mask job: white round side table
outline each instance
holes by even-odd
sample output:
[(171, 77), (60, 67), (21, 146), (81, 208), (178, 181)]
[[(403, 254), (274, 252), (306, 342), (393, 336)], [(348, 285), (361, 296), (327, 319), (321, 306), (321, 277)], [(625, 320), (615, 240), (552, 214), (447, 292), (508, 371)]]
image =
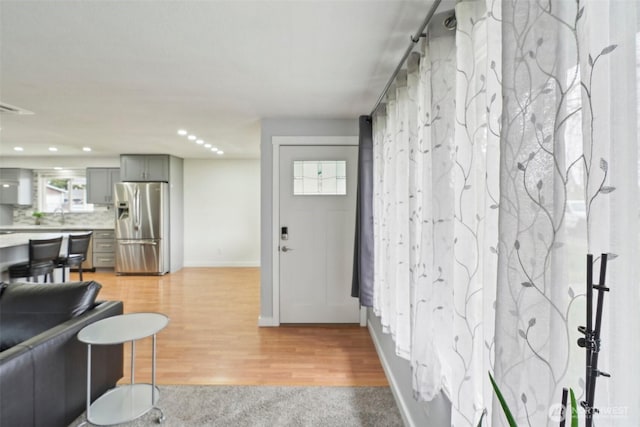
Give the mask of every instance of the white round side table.
[[(86, 422), (95, 425), (111, 425), (131, 421), (143, 415), (152, 409), (156, 409), (161, 413), (158, 422), (162, 422), (166, 419), (161, 409), (156, 406), (159, 396), (159, 391), (155, 384), (156, 362), (156, 334), (168, 325), (169, 319), (166, 315), (158, 313), (130, 313), (103, 319), (85, 327), (78, 334), (78, 340), (87, 344), (87, 387)], [(118, 386), (106, 392), (91, 405), (90, 399), (91, 381), (91, 345), (106, 345), (126, 343), (131, 340), (131, 383)], [(152, 335), (152, 384), (141, 383), (136, 385), (134, 372), (135, 364), (135, 341)]]

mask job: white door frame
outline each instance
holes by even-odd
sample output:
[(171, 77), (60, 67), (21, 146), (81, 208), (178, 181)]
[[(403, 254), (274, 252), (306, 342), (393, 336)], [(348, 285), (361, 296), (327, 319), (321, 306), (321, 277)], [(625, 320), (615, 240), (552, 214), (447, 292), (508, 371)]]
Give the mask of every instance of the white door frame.
[[(279, 176), (280, 168), (279, 155), (281, 146), (293, 145), (302, 146), (358, 146), (360, 139), (356, 136), (272, 136), (272, 143), (272, 243), (272, 292), (273, 322), (271, 326), (280, 326), (280, 278), (279, 265), (280, 223), (279, 219), (280, 215), (280, 202), (279, 204), (280, 190)], [(366, 309), (361, 306), (360, 319), (360, 326), (366, 326)]]

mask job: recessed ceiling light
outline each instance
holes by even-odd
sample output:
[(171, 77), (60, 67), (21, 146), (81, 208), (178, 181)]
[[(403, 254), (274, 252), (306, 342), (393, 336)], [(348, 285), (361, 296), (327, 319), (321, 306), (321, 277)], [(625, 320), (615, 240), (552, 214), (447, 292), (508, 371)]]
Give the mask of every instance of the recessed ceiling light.
[(181, 129), (177, 131), (178, 135), (183, 136), (187, 135), (188, 132), (186, 130), (182, 129)]
[(48, 150), (52, 152), (56, 152), (59, 150), (55, 147), (49, 147)]
[(196, 142), (197, 144), (201, 145), (205, 142), (201, 139), (197, 139)]
[(219, 150), (215, 147), (212, 147), (211, 150), (212, 152), (216, 152)]
[(198, 138), (194, 135), (188, 135), (188, 139), (192, 141), (194, 141)]
[(218, 151), (217, 154), (219, 155), (223, 155), (224, 153), (224, 151)]
[(54, 170), (61, 170), (64, 168), (60, 167), (54, 167)]
[(12, 148), (16, 151), (17, 151), (21, 152), (24, 151), (23, 147), (15, 146), (17, 147)]
[(203, 146), (206, 148), (211, 148), (211, 144), (208, 144), (208, 143)]
[(93, 150), (89, 147), (83, 147), (83, 149), (82, 150), (86, 152), (90, 152)]
[(3, 184), (3, 186), (2, 184), (3, 188), (9, 188), (10, 186), (10, 184)]

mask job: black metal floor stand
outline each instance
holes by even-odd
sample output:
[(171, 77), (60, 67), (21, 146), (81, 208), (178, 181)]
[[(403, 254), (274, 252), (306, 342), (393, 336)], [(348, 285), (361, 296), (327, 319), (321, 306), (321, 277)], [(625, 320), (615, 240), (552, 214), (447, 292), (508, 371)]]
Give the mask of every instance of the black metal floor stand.
[[(598, 358), (600, 350), (600, 338), (604, 298), (605, 292), (609, 292), (609, 288), (605, 286), (607, 259), (607, 254), (603, 253), (601, 256), (599, 280), (598, 284), (593, 284), (593, 254), (587, 254), (586, 321), (586, 326), (579, 326), (578, 331), (585, 335), (578, 340), (578, 345), (586, 349), (586, 357), (585, 400), (579, 402), (585, 411), (585, 427), (593, 427), (593, 415), (599, 411), (594, 406), (596, 382), (598, 376), (610, 377), (609, 373), (603, 372), (598, 370)], [(593, 289), (598, 292), (597, 298), (595, 323), (593, 319)], [(566, 408), (566, 394), (563, 390), (563, 407)], [(565, 424), (563, 420), (561, 427)]]

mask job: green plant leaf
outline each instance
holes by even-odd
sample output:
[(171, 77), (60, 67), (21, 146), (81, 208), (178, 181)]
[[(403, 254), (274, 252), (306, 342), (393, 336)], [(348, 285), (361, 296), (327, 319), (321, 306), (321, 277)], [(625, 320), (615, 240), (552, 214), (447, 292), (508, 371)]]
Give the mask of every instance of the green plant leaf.
[(574, 392), (572, 388), (570, 388), (571, 411), (571, 427), (578, 427), (578, 415), (577, 404)]
[(479, 422), (477, 426), (478, 427), (482, 427), (482, 423), (484, 418), (487, 413), (487, 409), (483, 410), (482, 414), (479, 420)]
[(499, 388), (495, 382), (490, 372), (489, 373), (489, 377), (493, 388), (500, 403), (506, 418), (510, 427), (517, 427), (517, 424)]

